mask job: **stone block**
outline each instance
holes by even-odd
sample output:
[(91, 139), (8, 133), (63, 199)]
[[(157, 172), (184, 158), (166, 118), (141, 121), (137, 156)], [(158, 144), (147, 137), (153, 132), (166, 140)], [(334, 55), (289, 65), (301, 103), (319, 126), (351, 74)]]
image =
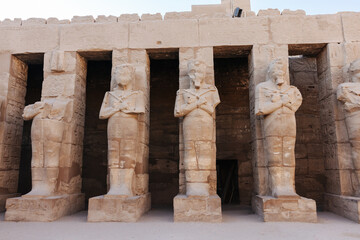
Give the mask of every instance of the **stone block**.
[(69, 24), (70, 22), (70, 20), (64, 19), (65, 20), (60, 20), (56, 18), (48, 18), (47, 20), (47, 24)]
[(1, 35), (6, 37), (0, 39), (0, 51), (3, 52), (23, 53), (26, 52), (44, 52), (52, 50), (58, 47), (59, 39), (59, 33), (58, 35), (59, 28), (58, 26), (43, 24), (39, 25), (35, 25), (18, 27), (5, 28), (1, 29)]
[(360, 13), (343, 13), (342, 15), (341, 13), (342, 22), (344, 33), (345, 41), (348, 42), (354, 42), (359, 41), (360, 37), (360, 28), (359, 24), (357, 24), (360, 20)]
[(173, 206), (174, 204), (174, 222), (212, 222), (214, 223), (222, 221), (221, 204), (221, 200), (218, 195), (206, 196), (195, 196), (177, 195), (174, 199)]
[(45, 222), (49, 222), (54, 221), (64, 216), (73, 214), (84, 209), (84, 194), (72, 194), (70, 195), (51, 196), (45, 197), (39, 197), (27, 198), (25, 197), (11, 198), (6, 201), (5, 221), (28, 221)]
[(280, 15), (280, 11), (277, 9), (268, 9), (264, 10), (261, 10), (259, 11), (257, 16), (275, 16)]
[(5, 210), (6, 200), (9, 198), (13, 198), (18, 197), (21, 195), (17, 193), (13, 194), (0, 194), (0, 212), (4, 212)]
[(229, 45), (227, 46), (236, 45), (251, 45), (255, 42), (258, 44), (263, 44), (268, 43), (270, 38), (269, 33), (268, 21), (266, 17), (259, 17), (255, 18), (232, 18), (210, 19), (199, 19), (199, 36), (200, 46), (214, 46)]
[(138, 14), (123, 14), (118, 18), (118, 22), (124, 21), (127, 22), (137, 22), (141, 19), (140, 18)]
[(333, 212), (339, 215), (352, 220), (356, 222), (356, 223), (360, 223), (360, 198), (358, 197), (345, 196), (330, 194), (325, 194), (325, 209), (329, 211)]
[(343, 40), (341, 21), (340, 16), (336, 15), (326, 15), (304, 16), (300, 16), (298, 15), (294, 16), (271, 17), (270, 26), (270, 30), (272, 34), (274, 43), (283, 44), (295, 44), (299, 43), (303, 44), (310, 43), (315, 43), (342, 42)]
[(100, 15), (96, 18), (95, 22), (96, 20), (96, 23), (111, 23), (119, 21), (117, 19), (117, 17), (110, 15), (111, 16)]
[(141, 21), (153, 21), (160, 20), (160, 21), (162, 20), (162, 16), (161, 13), (158, 13), (154, 14), (142, 14), (141, 19)]
[(317, 222), (316, 203), (314, 200), (301, 197), (287, 198), (275, 198), (267, 196), (258, 196), (253, 197), (253, 210), (266, 222)]
[(123, 23), (94, 24), (74, 24), (66, 25), (62, 26), (60, 33), (60, 50), (73, 51), (82, 50), (82, 51), (98, 49), (107, 50), (111, 50), (115, 48), (124, 48), (128, 47), (128, 23), (121, 22)]
[(105, 195), (92, 198), (89, 199), (88, 222), (134, 222), (138, 221), (141, 216), (145, 213), (150, 210), (151, 206), (151, 200), (150, 193), (139, 196), (132, 197), (116, 196), (108, 197)]
[(303, 10), (297, 10), (293, 11), (288, 9), (284, 9), (281, 13), (281, 15), (306, 15), (306, 12)]
[(75, 16), (71, 19), (71, 23), (94, 23), (95, 21), (93, 17), (94, 16)]
[(198, 46), (199, 41), (198, 34), (198, 20), (168, 20), (160, 22), (156, 21), (146, 21), (135, 23), (130, 23), (130, 37), (129, 48), (161, 48), (178, 47), (180, 46), (185, 47), (189, 47)]
[(26, 20), (23, 20), (22, 22), (22, 26), (36, 25), (41, 24), (46, 24), (46, 19), (38, 18), (30, 18)]

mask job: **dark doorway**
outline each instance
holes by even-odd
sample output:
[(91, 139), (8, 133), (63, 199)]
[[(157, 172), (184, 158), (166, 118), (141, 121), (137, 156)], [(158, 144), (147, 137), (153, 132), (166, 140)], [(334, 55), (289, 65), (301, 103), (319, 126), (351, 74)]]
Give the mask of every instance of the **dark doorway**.
[(149, 158), (149, 188), (151, 195), (152, 207), (171, 207), (173, 203), (173, 198), (178, 194), (179, 188), (179, 130), (178, 119), (174, 117), (174, 108), (176, 93), (179, 87), (179, 63), (178, 58), (174, 59), (151, 59), (150, 102), (150, 127)]
[(236, 160), (221, 160), (217, 162), (216, 166), (217, 170), (217, 193), (220, 197), (222, 201), (222, 204), (239, 204), (240, 202), (239, 196), (238, 177), (238, 161)]
[(85, 127), (84, 134), (83, 164), (82, 175), (82, 192), (85, 192), (86, 203), (88, 203), (88, 199), (92, 197), (102, 195), (107, 193), (107, 167), (108, 163), (107, 156), (108, 149), (107, 145), (107, 120), (99, 120), (99, 113), (105, 93), (110, 90), (112, 62), (110, 61), (88, 61), (87, 70), (86, 99)]
[[(250, 123), (249, 90), (249, 83), (248, 62), (247, 57), (232, 57), (226, 58), (222, 55), (217, 59), (215, 54), (214, 64), (215, 76), (215, 82), (219, 92), (221, 102), (216, 109), (216, 134), (217, 158), (221, 176), (227, 176), (229, 175), (238, 177), (236, 186), (238, 186), (238, 191), (234, 192), (239, 195), (232, 198), (232, 201), (237, 200), (239, 204), (250, 206), (253, 189), (253, 174), (251, 160), (251, 149), (250, 138), (251, 140)], [(218, 186), (224, 190), (229, 191), (228, 189), (224, 189), (223, 183), (218, 182)], [(237, 172), (236, 174), (231, 173), (233, 165)], [(228, 202), (227, 196), (225, 196), (224, 203)], [(226, 177), (221, 180), (226, 181)], [(232, 162), (237, 161), (237, 163)]]
[[(21, 153), (20, 163), (19, 170), (18, 193), (22, 195), (28, 193), (32, 189), (31, 172), (32, 146), (31, 145), (31, 130), (32, 120), (28, 121), (24, 121), (22, 138)], [(43, 64), (28, 64), (28, 75), (26, 92), (25, 101), (25, 106), (29, 105), (41, 100), (41, 94), (43, 79)]]

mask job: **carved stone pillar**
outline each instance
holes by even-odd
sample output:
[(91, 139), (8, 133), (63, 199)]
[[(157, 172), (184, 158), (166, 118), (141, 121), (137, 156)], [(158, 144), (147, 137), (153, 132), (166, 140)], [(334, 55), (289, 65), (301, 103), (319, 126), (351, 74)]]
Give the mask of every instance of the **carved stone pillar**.
[(23, 122), (21, 115), (24, 107), (26, 90), (27, 72), (28, 68), (26, 64), (10, 54), (0, 54), (0, 212), (4, 211), (6, 199), (19, 196), (17, 193), (21, 146), (21, 142)]
[[(314, 200), (304, 198), (296, 195), (294, 183), (295, 179), (295, 158), (294, 154), (296, 130), (295, 112), (300, 105), (302, 100), (300, 92), (296, 88), (289, 85), (288, 60), (288, 47), (285, 45), (280, 46), (266, 45), (254, 45), (249, 57), (250, 87), (249, 85), (250, 95), (251, 122), (252, 136), (253, 163), (255, 186), (255, 194), (252, 201), (253, 210), (262, 217), (264, 221), (290, 221), (313, 222), (317, 222), (316, 208), (316, 204)], [(278, 58), (280, 61), (273, 61)]]
[(149, 177), (148, 173), (149, 137), (149, 112), (150, 102), (149, 97), (150, 63), (146, 50), (118, 49), (120, 50), (113, 50), (113, 57), (112, 80), (110, 86), (110, 91), (106, 93), (100, 112), (100, 118), (108, 120), (108, 180), (109, 192), (105, 195), (92, 198), (89, 200), (88, 221), (93, 222), (135, 222), (146, 212), (150, 210), (151, 204), (151, 198), (148, 188)]
[(222, 218), (221, 211), (221, 200), (216, 193), (216, 140), (215, 107), (220, 101), (218, 97), (218, 93), (214, 85), (213, 50), (210, 46), (205, 48), (181, 48), (179, 57), (180, 63), (180, 90), (178, 91), (175, 109), (175, 116), (180, 118), (180, 157), (179, 194), (174, 199), (174, 221), (183, 222), (197, 221), (208, 222), (221, 222)]
[(359, 158), (359, 110), (360, 103), (359, 94), (360, 66), (359, 62), (360, 54), (360, 43), (346, 43), (344, 44), (328, 44), (327, 46), (318, 57), (318, 69), (319, 81), (321, 86), (320, 98), (322, 122), (323, 136), (325, 139), (326, 168), (327, 180), (325, 199), (325, 208), (330, 211), (360, 223), (360, 182), (359, 177), (360, 173)]
[(63, 216), (77, 212), (84, 208), (84, 196), (81, 192), (81, 169), (82, 163), (85, 105), (86, 75), (86, 61), (75, 52), (55, 51), (45, 53), (44, 60), (44, 78), (41, 101), (25, 107), (23, 116), (25, 120), (33, 119), (31, 131), (32, 149), (32, 190), (27, 194), (19, 198), (7, 199), (5, 221), (53, 221)]

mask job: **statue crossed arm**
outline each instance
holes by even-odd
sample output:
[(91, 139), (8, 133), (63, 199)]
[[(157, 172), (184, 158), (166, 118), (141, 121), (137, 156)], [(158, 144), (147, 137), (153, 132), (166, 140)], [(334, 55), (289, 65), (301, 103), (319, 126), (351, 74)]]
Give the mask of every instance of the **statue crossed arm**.
[(108, 119), (113, 115), (118, 112), (131, 113), (145, 113), (145, 101), (143, 92), (139, 91), (133, 91), (132, 90), (130, 94), (126, 94), (121, 92), (110, 91), (105, 94), (103, 102), (100, 111), (99, 115), (100, 119)]
[(203, 110), (211, 116), (214, 112), (216, 107), (220, 102), (219, 94), (216, 88), (213, 86), (197, 95), (194, 91), (184, 89), (178, 90), (176, 100), (175, 109), (174, 113), (175, 117), (181, 117), (185, 116), (192, 111), (198, 108)]

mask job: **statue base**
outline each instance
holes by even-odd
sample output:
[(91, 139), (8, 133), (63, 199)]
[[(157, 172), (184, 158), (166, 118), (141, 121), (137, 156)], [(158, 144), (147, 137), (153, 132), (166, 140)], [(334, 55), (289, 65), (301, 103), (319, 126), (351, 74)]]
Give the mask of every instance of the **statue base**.
[(343, 196), (339, 195), (329, 194), (325, 194), (325, 209), (332, 212), (349, 219), (354, 221), (358, 223), (360, 223), (360, 197)]
[(21, 195), (17, 193), (13, 194), (0, 194), (0, 212), (4, 212), (5, 210), (6, 200), (9, 198), (13, 198), (18, 197)]
[(85, 201), (84, 194), (71, 194), (51, 196), (46, 196), (20, 197), (8, 199), (6, 203), (5, 221), (26, 221), (45, 222), (49, 222), (54, 221), (64, 216), (73, 214), (84, 209), (84, 205)]
[(174, 204), (174, 222), (210, 222), (217, 223), (222, 221), (221, 200), (218, 195), (204, 196), (188, 196), (178, 194), (174, 199), (173, 206)]
[(252, 204), (253, 209), (255, 213), (262, 217), (263, 221), (268, 222), (309, 222), (313, 223), (317, 221), (316, 202), (314, 200), (301, 197), (297, 196), (291, 197), (276, 198), (269, 196), (258, 196), (253, 197)]
[(89, 205), (87, 221), (90, 222), (134, 222), (138, 221), (141, 216), (145, 213), (149, 211), (151, 207), (151, 195), (152, 194), (148, 193), (143, 195), (131, 197), (117, 196), (118, 195), (109, 196), (105, 195), (94, 197), (89, 199)]

